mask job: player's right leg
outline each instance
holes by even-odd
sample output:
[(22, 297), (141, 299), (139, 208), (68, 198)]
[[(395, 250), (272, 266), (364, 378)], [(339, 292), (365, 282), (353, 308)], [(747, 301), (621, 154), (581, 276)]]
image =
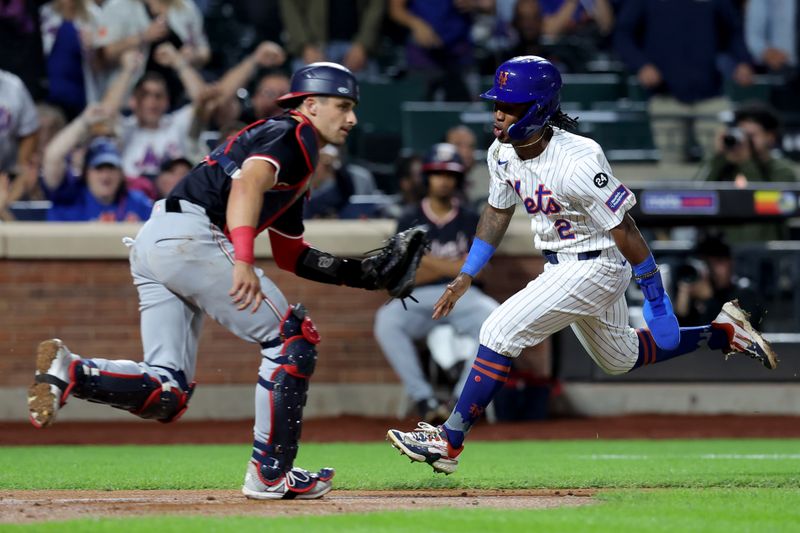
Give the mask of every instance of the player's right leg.
[[(459, 300), (459, 305), (454, 307), (448, 316), (443, 320), (452, 325), (458, 335), (474, 338), (476, 344), (480, 343), (480, 332), (484, 323), (499, 305), (497, 301), (484, 293), (479, 288), (472, 286)], [(470, 365), (465, 364), (461, 375), (453, 390), (453, 398), (456, 402), (461, 393), (469, 375), (471, 369)]]

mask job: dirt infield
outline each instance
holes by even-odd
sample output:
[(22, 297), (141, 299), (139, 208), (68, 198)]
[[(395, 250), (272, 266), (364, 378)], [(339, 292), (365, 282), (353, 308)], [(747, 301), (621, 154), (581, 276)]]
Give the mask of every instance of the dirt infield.
[(538, 509), (591, 504), (594, 491), (582, 490), (496, 490), (378, 491), (333, 491), (318, 501), (252, 501), (245, 498), (237, 491), (202, 490), (190, 491), (20, 491), (0, 492), (0, 523), (16, 523), (106, 517), (124, 517), (158, 515), (208, 516), (241, 516), (248, 515), (273, 517), (383, 511), (414, 510), (446, 507), (467, 508)]

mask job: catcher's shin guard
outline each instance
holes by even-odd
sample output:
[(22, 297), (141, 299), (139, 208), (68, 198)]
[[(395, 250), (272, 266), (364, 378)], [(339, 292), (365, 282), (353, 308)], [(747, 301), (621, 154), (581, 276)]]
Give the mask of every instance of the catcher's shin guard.
[(168, 380), (163, 382), (147, 373), (133, 374), (122, 374), (100, 371), (90, 359), (74, 361), (70, 367), (70, 392), (75, 397), (129, 411), (133, 414), (146, 419), (154, 419), (164, 423), (175, 421), (188, 409), (188, 402), (194, 390), (195, 383), (187, 385), (183, 372), (165, 369), (180, 386), (176, 386)]
[(285, 472), (291, 470), (296, 456), (302, 425), (303, 408), (306, 402), (309, 380), (315, 368), (317, 354), (316, 347), (320, 340), (319, 335), (301, 303), (289, 307), (280, 325), (280, 332), (283, 343), (279, 356), (270, 360), (280, 365), (272, 373), (269, 380), (259, 377), (259, 385), (270, 392), (271, 426), (269, 443), (254, 442), (253, 459), (263, 465), (268, 457), (277, 460), (279, 469)]

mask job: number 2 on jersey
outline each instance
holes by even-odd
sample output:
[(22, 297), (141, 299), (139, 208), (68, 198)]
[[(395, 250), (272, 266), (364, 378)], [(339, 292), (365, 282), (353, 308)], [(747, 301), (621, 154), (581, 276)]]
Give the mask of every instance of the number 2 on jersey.
[(575, 239), (575, 232), (572, 228), (571, 224), (568, 220), (564, 219), (558, 219), (554, 221), (554, 226), (558, 233), (560, 239), (565, 240)]

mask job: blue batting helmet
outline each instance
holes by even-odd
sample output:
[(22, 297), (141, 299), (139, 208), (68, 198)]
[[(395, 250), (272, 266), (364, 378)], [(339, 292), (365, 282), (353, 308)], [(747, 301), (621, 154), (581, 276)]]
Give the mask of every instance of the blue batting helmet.
[(285, 108), (295, 107), (303, 97), (314, 95), (321, 95), (345, 97), (358, 102), (359, 98), (359, 90), (357, 81), (351, 71), (345, 67), (336, 63), (328, 62), (315, 62), (298, 69), (293, 75), (290, 84), (290, 92), (280, 97), (276, 100), (279, 105)]
[(439, 143), (432, 146), (431, 150), (423, 161), (422, 167), (423, 181), (427, 188), (428, 182), (428, 178), (430, 174), (439, 173), (449, 173), (455, 176), (459, 187), (463, 184), (466, 169), (462, 159), (459, 154), (455, 145), (448, 143)]
[(543, 127), (559, 108), (560, 104), (559, 92), (562, 85), (561, 76), (557, 68), (544, 58), (537, 56), (519, 56), (506, 61), (497, 68), (493, 87), (479, 96), (485, 99), (513, 104), (530, 103), (531, 106), (527, 113), (509, 128), (508, 135), (515, 140), (525, 139), (537, 130)]

